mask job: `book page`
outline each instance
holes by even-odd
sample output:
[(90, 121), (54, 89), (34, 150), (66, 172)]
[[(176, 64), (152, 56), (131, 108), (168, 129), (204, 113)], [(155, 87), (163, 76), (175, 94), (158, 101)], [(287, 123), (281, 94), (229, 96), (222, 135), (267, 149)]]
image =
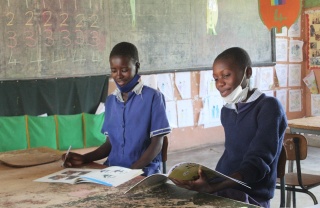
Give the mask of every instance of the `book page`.
[(206, 175), (210, 181), (215, 180), (213, 179), (221, 178), (228, 179), (247, 187), (247, 188), (251, 188), (248, 186), (243, 182), (230, 177), (223, 174), (217, 171), (202, 165), (201, 164), (184, 162), (185, 163), (179, 163), (169, 170), (168, 175), (169, 178), (181, 180), (196, 180), (200, 177), (199, 176), (198, 172), (200, 168)]
[(92, 172), (88, 174), (81, 176), (81, 181), (83, 180), (90, 181), (96, 183), (102, 184), (107, 186), (111, 186), (115, 187), (120, 185), (144, 173), (141, 169), (132, 169), (116, 166), (112, 166), (100, 170), (98, 171)]
[(228, 179), (240, 184), (250, 189), (252, 189), (243, 182), (230, 177), (223, 174), (215, 170), (209, 168), (205, 166), (195, 163), (182, 162), (175, 165), (168, 171), (168, 174), (154, 174), (147, 177), (142, 180), (134, 185), (128, 190), (124, 193), (135, 193), (141, 191), (149, 190), (153, 188), (157, 187), (167, 182), (168, 179), (187, 180), (185, 181), (196, 180), (199, 178), (198, 170), (201, 169), (205, 173), (208, 178), (209, 182), (216, 180), (223, 179)]
[(95, 171), (97, 171), (97, 169), (84, 169), (70, 168), (66, 168), (62, 170), (57, 172), (34, 180), (36, 182), (43, 182), (60, 183), (64, 183), (75, 184), (79, 177)]
[(139, 191), (143, 191), (151, 189), (156, 187), (167, 182), (168, 178), (166, 174), (162, 174), (161, 173), (157, 174), (154, 174), (147, 177), (142, 180), (133, 186), (128, 190), (124, 193), (135, 193)]

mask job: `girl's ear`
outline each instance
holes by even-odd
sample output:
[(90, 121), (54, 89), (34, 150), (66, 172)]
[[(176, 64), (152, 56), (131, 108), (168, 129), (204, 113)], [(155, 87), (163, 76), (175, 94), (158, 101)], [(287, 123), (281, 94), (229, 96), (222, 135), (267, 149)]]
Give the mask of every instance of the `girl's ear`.
[(136, 62), (135, 66), (136, 64), (136, 73), (137, 75), (139, 68), (140, 70), (140, 63), (138, 62)]
[(252, 68), (249, 66), (248, 65), (246, 72), (246, 78), (249, 79), (251, 78), (252, 74)]

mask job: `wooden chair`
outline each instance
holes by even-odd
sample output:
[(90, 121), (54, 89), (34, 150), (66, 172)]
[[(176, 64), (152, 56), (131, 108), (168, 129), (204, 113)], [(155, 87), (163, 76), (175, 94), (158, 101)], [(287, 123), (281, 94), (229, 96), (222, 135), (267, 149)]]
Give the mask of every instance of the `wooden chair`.
[[(307, 139), (303, 135), (286, 133), (283, 144), (286, 154), (286, 160), (291, 161), (295, 161), (297, 170), (296, 172), (291, 172), (285, 173), (284, 177), (284, 182), (278, 179), (281, 188), (283, 189), (283, 185), (280, 184), (285, 183), (285, 190), (293, 192), (292, 199), (293, 203), (293, 207), (296, 207), (296, 192), (306, 193), (313, 199), (314, 204), (318, 204), (317, 199), (313, 193), (309, 191), (311, 189), (320, 185), (320, 175), (302, 173), (300, 161), (306, 159), (307, 155)], [(279, 169), (279, 163), (278, 166)]]
[(280, 184), (275, 187), (278, 189), (280, 189), (280, 207), (285, 207), (285, 178), (286, 160), (286, 154), (285, 149), (283, 146), (278, 160), (277, 171), (277, 183)]
[(163, 140), (163, 144), (161, 152), (162, 160), (162, 171), (165, 175), (166, 173), (166, 168), (167, 154), (168, 144), (168, 140), (167, 136), (164, 136)]

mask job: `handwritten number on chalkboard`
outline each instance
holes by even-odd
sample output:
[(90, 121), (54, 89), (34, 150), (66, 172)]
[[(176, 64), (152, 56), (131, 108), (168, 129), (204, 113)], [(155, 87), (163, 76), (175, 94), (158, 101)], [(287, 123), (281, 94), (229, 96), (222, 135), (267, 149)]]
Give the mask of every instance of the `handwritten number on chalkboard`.
[(34, 33), (31, 31), (25, 31), (25, 38), (27, 41), (26, 40), (26, 45), (29, 47), (35, 47), (37, 42), (33, 37), (34, 37)]
[(76, 36), (75, 43), (81, 45), (83, 45), (85, 40), (83, 31), (79, 30), (75, 30)]
[(60, 15), (63, 19), (61, 23), (60, 22), (60, 27), (68, 26), (68, 24), (66, 22), (68, 18), (68, 13), (61, 13)]
[(42, 15), (42, 16), (46, 17), (47, 15), (48, 17), (45, 23), (44, 24), (45, 28), (47, 26), (51, 26), (53, 25), (49, 23), (51, 19), (52, 15), (52, 12), (50, 11), (44, 11)]
[(84, 25), (84, 14), (78, 14), (76, 17), (76, 19), (79, 19), (78, 23), (76, 25), (77, 29), (79, 27), (83, 27)]
[(14, 13), (10, 12), (8, 12), (6, 16), (7, 16), (9, 20), (7, 24), (7, 26), (12, 26), (13, 24), (14, 17)]
[(29, 18), (26, 24), (24, 25), (28, 26), (32, 26), (34, 24), (32, 22), (34, 13), (31, 11), (29, 11), (25, 13), (25, 16), (29, 16)]
[(63, 45), (68, 46), (72, 43), (71, 39), (70, 38), (70, 32), (67, 30), (61, 30), (62, 38), (64, 41), (63, 40)]
[(7, 47), (8, 46), (10, 48), (15, 48), (17, 45), (16, 33), (13, 31), (9, 31), (7, 32), (9, 36), (8, 39), (9, 39)]
[(93, 22), (90, 27), (95, 28), (99, 28), (99, 26), (97, 24), (98, 20), (98, 16), (97, 15), (93, 15), (92, 14), (91, 19), (93, 19)]
[(91, 44), (89, 40), (88, 43), (88, 44), (92, 46), (98, 46), (99, 42), (99, 33), (96, 31), (91, 31), (90, 33), (91, 41), (92, 39)]
[(16, 59), (12, 59), (12, 56), (13, 54), (11, 49), (10, 57), (8, 63), (9, 64), (17, 65), (15, 64), (19, 63)]
[(45, 40), (45, 44), (46, 46), (50, 46), (54, 45), (53, 33), (51, 29), (47, 29), (43, 31), (46, 33)]
[[(23, 18), (21, 23), (19, 22), (15, 12), (6, 11), (5, 22), (7, 29), (5, 33), (6, 37), (6, 46), (10, 52), (7, 57), (7, 64), (13, 65), (17, 65), (26, 60), (17, 59), (15, 52), (16, 48), (21, 47), (25, 50), (29, 50), (25, 48), (34, 48), (40, 46), (44, 50), (49, 50), (42, 47), (52, 47), (56, 46), (59, 48), (60, 46), (67, 47), (74, 45), (90, 47), (96, 47), (101, 45), (101, 34), (99, 29), (101, 26), (100, 21), (104, 19), (98, 15), (100, 14), (88, 14), (83, 12), (71, 13), (71, 14), (65, 11), (60, 13), (55, 13), (56, 10), (51, 10), (50, 8), (49, 0), (37, 0), (36, 6), (37, 8), (44, 7), (39, 10), (28, 5), (34, 0), (25, 0), (26, 5)], [(73, 62), (83, 64), (87, 59), (93, 62), (101, 62), (102, 59), (99, 53), (94, 50), (93, 49), (91, 58), (86, 57), (90, 52), (83, 53), (83, 50), (75, 50), (73, 52)], [(29, 59), (30, 63), (39, 63), (47, 60), (40, 54), (30, 54)], [(61, 54), (55, 55), (53, 52), (53, 58), (52, 63), (66, 61), (65, 55)], [(78, 0), (73, 0), (69, 2), (74, 4), (75, 11), (79, 7), (77, 6)], [(64, 6), (63, 2), (68, 0), (58, 0), (60, 9)], [(56, 19), (59, 29), (51, 27), (55, 27)], [(19, 30), (19, 24), (25, 27)], [(41, 24), (41, 27), (34, 28), (32, 27)], [(69, 29), (70, 24), (74, 27)], [(12, 28), (17, 25), (16, 30)], [(90, 0), (90, 9), (92, 3)]]
[[(101, 60), (101, 58), (98, 53), (96, 54), (93, 50), (92, 55), (92, 61), (95, 62), (100, 62)], [(97, 54), (98, 54), (98, 55), (97, 56)]]

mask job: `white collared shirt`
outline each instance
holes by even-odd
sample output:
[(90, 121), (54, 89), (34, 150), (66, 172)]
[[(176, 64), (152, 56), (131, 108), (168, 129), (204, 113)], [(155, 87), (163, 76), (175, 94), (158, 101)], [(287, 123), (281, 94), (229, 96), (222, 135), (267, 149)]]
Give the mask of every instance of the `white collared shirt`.
[[(141, 94), (143, 86), (143, 84), (144, 83), (140, 82), (132, 89), (132, 92), (136, 93), (137, 95)], [(116, 97), (120, 102), (124, 102), (121, 92), (117, 87), (112, 94), (116, 96)]]
[[(243, 103), (247, 103), (252, 102), (258, 99), (263, 93), (258, 89), (254, 89), (254, 92), (253, 93), (246, 102), (240, 102)], [(237, 105), (233, 103), (231, 104), (226, 103), (224, 106), (230, 109), (234, 109), (237, 110), (236, 106)]]

